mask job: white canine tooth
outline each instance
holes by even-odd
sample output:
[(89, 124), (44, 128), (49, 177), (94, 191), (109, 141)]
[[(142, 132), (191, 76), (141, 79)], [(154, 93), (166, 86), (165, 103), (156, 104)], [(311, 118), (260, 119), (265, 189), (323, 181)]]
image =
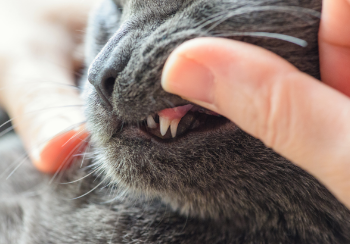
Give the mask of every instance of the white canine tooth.
[(172, 119), (170, 126), (172, 137), (175, 138), (176, 136), (178, 125), (181, 119), (174, 119), (173, 121)]
[(157, 127), (157, 125), (155, 121), (151, 115), (150, 114), (147, 118), (147, 126), (152, 129), (158, 128)]
[(166, 133), (169, 127), (171, 121), (169, 119), (159, 116), (160, 132), (163, 137)]

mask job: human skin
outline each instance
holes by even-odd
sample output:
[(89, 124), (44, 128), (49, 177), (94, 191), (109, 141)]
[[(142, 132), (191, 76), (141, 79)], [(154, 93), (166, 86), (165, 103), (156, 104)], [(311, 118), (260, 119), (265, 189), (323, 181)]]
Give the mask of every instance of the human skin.
[[(84, 31), (88, 14), (91, 8), (99, 0), (35, 0), (31, 1), (19, 0), (0, 0), (0, 14), (1, 18), (0, 27), (2, 35), (0, 42), (0, 105), (9, 113), (16, 131), (20, 136), (31, 159), (42, 172), (54, 173), (60, 166), (61, 162), (56, 160), (51, 162), (44, 162), (40, 156), (47, 157), (49, 153), (53, 159), (62, 154), (61, 148), (57, 146), (57, 142), (53, 142), (54, 146), (50, 146), (49, 150), (42, 155), (43, 149), (51, 138), (78, 125), (84, 120), (81, 107), (82, 103), (78, 91), (75, 87), (75, 81), (74, 72), (81, 66), (83, 59), (83, 45)], [(69, 130), (66, 135), (62, 135), (58, 144), (62, 144), (73, 136)], [(82, 136), (82, 128), (75, 128), (75, 132)], [(68, 146), (73, 148), (80, 141), (76, 140)], [(68, 152), (60, 160), (64, 160), (70, 153)], [(84, 134), (83, 139), (88, 135)]]
[[(316, 177), (341, 201), (350, 208), (350, 98), (350, 31), (348, 27), (350, 23), (350, 0), (323, 0), (324, 5), (319, 35), (321, 74), (323, 83), (306, 74), (301, 72), (282, 58), (262, 48), (248, 44), (225, 39), (211, 38), (200, 38), (186, 42), (176, 49), (170, 56), (163, 70), (162, 85), (165, 90), (178, 95), (227, 117), (248, 133), (263, 141), (266, 145), (290, 160)], [(250, 71), (254, 66), (254, 72)]]
[[(258, 47), (243, 43), (227, 40), (208, 38), (192, 40), (182, 45), (171, 55), (164, 70), (162, 84), (167, 91), (177, 94), (228, 117), (247, 132), (258, 138), (278, 152), (315, 176), (329, 188), (346, 206), (350, 207), (350, 153), (348, 147), (350, 140), (350, 99), (343, 94), (350, 95), (350, 46), (350, 30), (347, 26), (350, 22), (350, 5), (348, 0), (323, 0), (324, 5), (319, 37), (322, 80), (326, 85), (299, 71), (290, 64), (276, 55)], [(59, 109), (28, 118), (28, 112), (48, 107), (56, 107), (82, 104), (77, 91), (68, 86), (74, 84), (74, 71), (83, 57), (73, 55), (82, 42), (75, 30), (84, 28), (88, 11), (96, 1), (63, 0), (37, 0), (28, 2), (23, 0), (0, 0), (0, 15), (2, 19), (0, 26), (4, 37), (0, 42), (0, 104), (7, 110), (17, 126), (16, 130), (22, 139), (31, 159), (36, 163), (38, 154), (36, 149), (42, 150), (42, 143), (66, 129), (84, 120), (79, 108), (72, 108), (71, 112)], [(197, 74), (190, 74), (184, 64), (193, 61), (200, 65), (199, 70), (207, 70), (208, 76), (195, 79), (204, 89), (191, 90), (186, 84), (186, 76), (194, 78)], [(45, 172), (54, 172), (58, 166), (51, 167), (52, 162), (44, 162), (44, 167), (37, 164), (38, 168)], [(223, 54), (213, 57), (214, 53), (207, 52), (208, 47)], [(247, 62), (243, 66), (236, 62), (237, 57)], [(58, 152), (56, 143), (53, 151)], [(203, 85), (208, 77), (207, 87)], [(33, 88), (33, 80), (38, 88)], [(215, 84), (211, 81), (215, 76)], [(32, 101), (28, 97), (36, 97)], [(253, 74), (250, 67), (254, 67)]]

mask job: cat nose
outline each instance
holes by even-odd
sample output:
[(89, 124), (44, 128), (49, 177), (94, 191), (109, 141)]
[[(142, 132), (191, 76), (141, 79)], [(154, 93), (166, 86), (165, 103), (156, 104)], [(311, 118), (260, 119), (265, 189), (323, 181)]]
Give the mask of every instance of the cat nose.
[(113, 74), (114, 72), (108, 68), (104, 68), (97, 73), (92, 70), (95, 67), (91, 66), (88, 73), (88, 81), (94, 86), (97, 93), (101, 100), (102, 104), (109, 108), (110, 109), (112, 109), (111, 98), (113, 91), (117, 75)]
[(124, 24), (109, 40), (102, 50), (100, 52), (92, 63), (88, 71), (88, 79), (90, 83), (94, 86), (103, 104), (111, 108), (112, 108), (111, 98), (117, 78), (127, 65), (131, 57), (132, 49), (121, 48), (130, 43), (130, 39), (125, 36), (128, 32), (128, 24)]

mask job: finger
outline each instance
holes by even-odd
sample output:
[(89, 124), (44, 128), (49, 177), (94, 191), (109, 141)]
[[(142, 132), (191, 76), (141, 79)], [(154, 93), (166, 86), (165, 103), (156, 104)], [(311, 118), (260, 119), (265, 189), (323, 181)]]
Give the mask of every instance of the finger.
[(21, 138), (28, 154), (32, 161), (39, 170), (48, 173), (55, 173), (57, 169), (62, 169), (64, 164), (66, 168), (71, 161), (72, 154), (72, 150), (79, 149), (79, 145), (82, 145), (82, 140), (87, 137), (87, 133), (78, 128), (85, 120), (82, 110), (82, 102), (78, 92), (73, 84), (74, 80), (70, 73), (70, 70), (63, 69), (55, 64), (39, 60), (31, 59), (28, 62), (18, 63), (7, 70), (7, 75), (2, 80), (2, 86), (0, 90), (1, 99), (4, 106), (12, 118), (16, 131)]
[(84, 126), (77, 129), (66, 131), (68, 132), (60, 133), (52, 138), (42, 147), (37, 150), (32, 150), (32, 160), (37, 169), (43, 172), (52, 174), (57, 172), (69, 168), (75, 157), (74, 153), (75, 154), (82, 153), (85, 149), (87, 145), (87, 139), (89, 135), (85, 130)]
[(347, 97), (299, 71), (285, 60), (270, 52), (259, 47), (235, 41), (215, 38), (201, 38), (186, 42), (173, 52), (169, 58), (163, 70), (162, 85), (165, 90), (185, 97), (232, 120), (241, 128), (252, 135), (260, 139), (268, 146), (314, 175), (327, 186), (345, 203), (350, 206), (350, 152), (349, 148), (350, 142), (350, 101)]
[[(0, 59), (1, 66), (0, 79), (0, 104), (6, 109), (13, 119), (15, 128), (22, 140), (32, 161), (39, 170), (49, 173), (53, 173), (57, 170), (68, 166), (74, 151), (80, 149), (84, 146), (84, 139), (89, 135), (84, 131), (76, 128), (85, 120), (81, 110), (82, 102), (77, 91), (74, 87), (74, 72), (82, 58), (81, 52), (75, 52), (83, 34), (80, 32), (87, 20), (87, 13), (96, 0), (88, 0), (83, 3), (78, 0), (48, 1), (36, 0), (29, 2), (19, 0), (1, 4), (1, 12), (11, 23), (15, 20), (16, 26), (23, 31), (9, 39), (4, 38), (1, 42), (2, 52)], [(13, 48), (15, 45), (22, 48)], [(5, 20), (4, 27), (8, 25)], [(68, 13), (74, 11), (74, 15)]]
[(320, 58), (322, 81), (349, 96), (350, 96), (350, 17), (350, 0), (323, 0), (323, 9), (320, 28), (319, 36)]

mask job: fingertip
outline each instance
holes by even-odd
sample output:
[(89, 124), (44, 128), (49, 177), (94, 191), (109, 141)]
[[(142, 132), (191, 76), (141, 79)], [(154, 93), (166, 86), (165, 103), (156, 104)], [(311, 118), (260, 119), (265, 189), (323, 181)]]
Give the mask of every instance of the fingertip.
[(170, 57), (164, 70), (162, 80), (162, 85), (166, 91), (185, 97), (208, 103), (213, 103), (213, 88), (214, 76), (209, 69), (194, 60), (181, 55), (174, 54), (174, 55)]
[(177, 57), (175, 53), (174, 54), (175, 50), (173, 53), (171, 53), (166, 62), (163, 68), (161, 79), (161, 84), (163, 89), (168, 92), (172, 94), (172, 90), (170, 85), (171, 81), (171, 77), (170, 76), (171, 72), (173, 69), (174, 64), (176, 64)]
[(45, 173), (52, 174), (65, 169), (69, 168), (74, 158), (74, 153), (79, 151), (83, 152), (87, 144), (86, 140), (89, 135), (84, 129), (80, 129), (79, 131), (73, 130), (64, 133), (57, 136), (53, 138), (43, 146), (41, 150), (33, 151), (32, 153), (33, 163), (38, 170)]
[(218, 113), (233, 119), (232, 112), (238, 106), (243, 103), (238, 102), (246, 93), (248, 97), (261, 88), (262, 80), (267, 80), (278, 73), (288, 72), (296, 69), (294, 67), (278, 56), (262, 48), (249, 44), (227, 39), (219, 38), (207, 37), (205, 38), (198, 38), (185, 42), (173, 51), (165, 65), (162, 77), (162, 85), (166, 91), (176, 94), (198, 104), (204, 104), (206, 108), (211, 109)]
[(323, 0), (323, 6), (321, 22), (320, 29), (320, 36), (321, 42), (325, 42), (340, 46), (344, 46), (349, 47), (350, 35), (350, 29), (348, 28), (350, 20), (350, 7), (349, 0), (340, 0), (336, 1), (332, 0)]

